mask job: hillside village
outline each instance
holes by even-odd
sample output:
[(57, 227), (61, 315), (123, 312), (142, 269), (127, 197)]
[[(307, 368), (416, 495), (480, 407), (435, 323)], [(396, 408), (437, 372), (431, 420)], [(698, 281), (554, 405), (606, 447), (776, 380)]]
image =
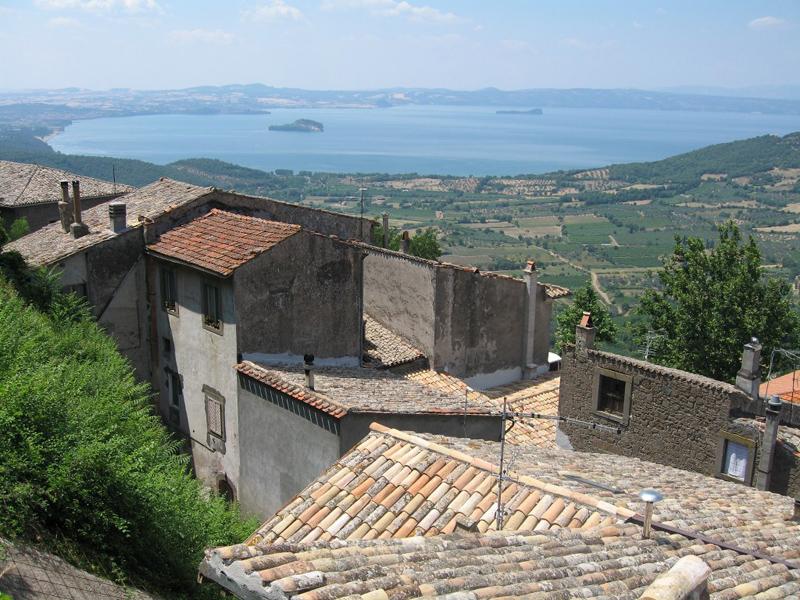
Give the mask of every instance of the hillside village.
[[(758, 339), (743, 340), (735, 384), (598, 349), (592, 315), (586, 312), (575, 326), (575, 342), (556, 355), (550, 344), (554, 305), (571, 297), (569, 288), (541, 281), (535, 260), (528, 260), (520, 276), (418, 257), (375, 244), (376, 221), (308, 206), (163, 178), (138, 189), (6, 161), (0, 163), (4, 218), (30, 217), (31, 233), (3, 245), (3, 253), (18, 253), (29, 266), (57, 269), (60, 287), (85, 299), (94, 317), (152, 393), (152, 409), (190, 457), (191, 473), (209, 489), (263, 524), (241, 543), (208, 548), (198, 570), (202, 586), (240, 598), (504, 598), (509, 597), (780, 598), (800, 595), (800, 391), (800, 375), (762, 381), (763, 349)], [(26, 567), (44, 559), (21, 547), (5, 559), (9, 574), (0, 579), (15, 599), (25, 596)]]

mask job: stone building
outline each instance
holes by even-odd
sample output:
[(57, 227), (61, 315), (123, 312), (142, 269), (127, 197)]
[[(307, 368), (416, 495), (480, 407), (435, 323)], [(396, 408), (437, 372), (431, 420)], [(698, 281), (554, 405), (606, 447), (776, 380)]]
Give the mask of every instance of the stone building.
[(87, 177), (80, 177), (72, 173), (59, 169), (9, 161), (0, 161), (0, 220), (8, 226), (17, 219), (23, 218), (27, 220), (30, 232), (35, 231), (48, 224), (59, 220), (58, 204), (63, 198), (60, 185), (61, 181), (81, 181), (81, 199), (84, 210), (132, 191), (132, 187)]
[[(800, 593), (800, 513), (789, 498), (696, 473), (624, 456), (522, 446), (515, 450), (513, 463), (499, 482), (499, 443), (401, 431), (375, 423), (367, 436), (240, 544), (208, 550), (200, 566), (201, 577), (244, 600), (303, 598), (350, 598), (354, 599), (423, 598), (455, 599), (611, 597), (620, 598), (790, 598)], [(664, 497), (649, 510), (639, 491), (655, 487)]]
[(600, 451), (635, 457), (790, 495), (800, 498), (800, 431), (795, 426), (799, 416), (796, 404), (782, 403), (774, 412), (759, 394), (760, 345), (755, 340), (744, 347), (741, 370), (734, 385), (691, 373), (593, 349), (594, 330), (588, 314), (576, 328), (576, 344), (563, 352), (562, 362), (559, 416), (606, 425), (618, 430), (595, 429), (567, 422), (558, 425), (563, 444), (581, 451)]
[(428, 358), (431, 368), (449, 373), (464, 380), (473, 388), (483, 389), (523, 379), (530, 379), (549, 371), (550, 323), (554, 299), (569, 296), (569, 289), (539, 282), (534, 262), (528, 261), (524, 280), (494, 273), (482, 273), (477, 269), (422, 259), (405, 254), (369, 246), (364, 263), (365, 291), (364, 301), (366, 312), (388, 329), (400, 332)]

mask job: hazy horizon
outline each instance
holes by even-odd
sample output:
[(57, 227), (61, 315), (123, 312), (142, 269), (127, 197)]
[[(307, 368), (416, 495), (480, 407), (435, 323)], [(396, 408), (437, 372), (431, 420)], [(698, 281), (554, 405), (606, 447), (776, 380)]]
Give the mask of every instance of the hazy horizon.
[(16, 59), (0, 63), (0, 84), (5, 91), (75, 87), (96, 90), (123, 88), (146, 90), (221, 85), (239, 81), (312, 90), (365, 90), (401, 87), (470, 90), (494, 87), (506, 90), (547, 88), (634, 89), (702, 88), (733, 91), (750, 88), (786, 88), (796, 98), (800, 84), (786, 77), (796, 77), (800, 56), (800, 4), (792, 0), (769, 0), (755, 4), (743, 1), (701, 3), (644, 1), (631, 5), (605, 0), (589, 3), (573, 1), (538, 3), (510, 0), (499, 5), (470, 0), (235, 0), (223, 3), (206, 0), (6, 0), (0, 3), (0, 52)]

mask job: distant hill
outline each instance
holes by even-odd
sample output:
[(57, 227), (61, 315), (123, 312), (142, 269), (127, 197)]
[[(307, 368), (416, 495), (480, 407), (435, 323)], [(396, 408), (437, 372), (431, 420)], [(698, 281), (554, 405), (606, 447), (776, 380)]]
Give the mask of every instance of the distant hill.
[(700, 180), (702, 175), (708, 173), (723, 173), (730, 177), (750, 175), (766, 171), (774, 167), (783, 168), (800, 168), (800, 131), (783, 136), (768, 135), (737, 141), (709, 146), (697, 150), (658, 161), (612, 165), (609, 169), (609, 178), (635, 182), (659, 183), (670, 182), (692, 182)]

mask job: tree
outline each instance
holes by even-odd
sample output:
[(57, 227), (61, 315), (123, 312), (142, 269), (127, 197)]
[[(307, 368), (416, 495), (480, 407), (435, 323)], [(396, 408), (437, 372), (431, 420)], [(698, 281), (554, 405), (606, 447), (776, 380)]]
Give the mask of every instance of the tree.
[(438, 241), (435, 228), (429, 228), (412, 236), (410, 242), (410, 252), (412, 255), (431, 260), (438, 260), (442, 254), (442, 250)]
[(697, 373), (721, 380), (732, 381), (740, 367), (741, 347), (755, 335), (762, 343), (765, 362), (775, 347), (796, 348), (800, 340), (800, 315), (793, 301), (788, 283), (779, 279), (765, 276), (759, 249), (753, 237), (744, 241), (737, 225), (730, 221), (719, 227), (719, 240), (710, 250), (700, 238), (677, 238), (673, 252), (665, 261), (659, 276), (662, 290), (648, 290), (643, 296), (637, 311), (646, 318), (639, 330), (639, 335), (648, 330), (661, 332), (664, 337), (658, 349), (658, 361), (666, 365)]
[(587, 283), (575, 292), (572, 304), (560, 311), (556, 318), (556, 346), (561, 352), (566, 344), (573, 344), (575, 340), (575, 331), (585, 311), (591, 313), (593, 325), (596, 331), (595, 339), (599, 341), (613, 342), (617, 332), (616, 327), (607, 308), (598, 297), (590, 282)]

